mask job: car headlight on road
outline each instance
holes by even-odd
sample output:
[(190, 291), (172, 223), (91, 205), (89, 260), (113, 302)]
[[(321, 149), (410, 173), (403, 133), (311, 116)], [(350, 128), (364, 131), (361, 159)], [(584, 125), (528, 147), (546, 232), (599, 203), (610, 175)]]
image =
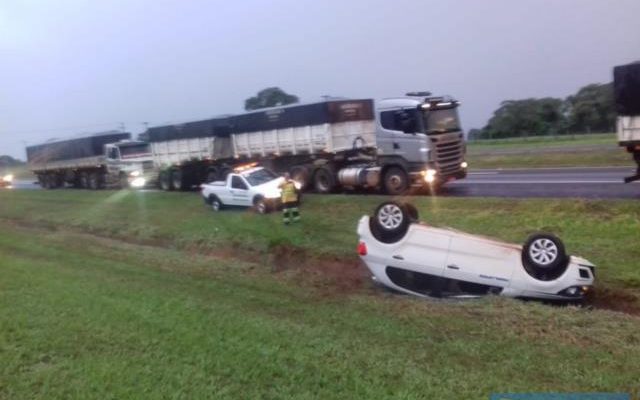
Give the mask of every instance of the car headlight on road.
[(2, 180), (6, 182), (10, 182), (9, 183), (13, 181), (14, 177), (12, 174), (8, 174), (4, 176), (3, 176)]
[(136, 170), (131, 172), (128, 174), (132, 177), (138, 177), (142, 175), (142, 172), (138, 170)]

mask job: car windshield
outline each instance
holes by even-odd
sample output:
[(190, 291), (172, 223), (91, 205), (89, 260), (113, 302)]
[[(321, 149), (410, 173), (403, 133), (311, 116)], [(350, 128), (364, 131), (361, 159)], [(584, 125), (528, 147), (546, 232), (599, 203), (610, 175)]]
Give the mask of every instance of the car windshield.
[(145, 143), (141, 143), (137, 144), (119, 145), (120, 153), (122, 158), (127, 158), (145, 156), (150, 154), (149, 144)]
[(274, 173), (266, 169), (262, 169), (250, 172), (249, 172), (242, 175), (247, 181), (251, 186), (255, 186), (263, 184), (272, 180), (276, 179), (278, 177)]
[(425, 111), (423, 119), (426, 133), (430, 134), (452, 132), (460, 130), (459, 117), (458, 119), (457, 107), (454, 108), (442, 109), (430, 111)]

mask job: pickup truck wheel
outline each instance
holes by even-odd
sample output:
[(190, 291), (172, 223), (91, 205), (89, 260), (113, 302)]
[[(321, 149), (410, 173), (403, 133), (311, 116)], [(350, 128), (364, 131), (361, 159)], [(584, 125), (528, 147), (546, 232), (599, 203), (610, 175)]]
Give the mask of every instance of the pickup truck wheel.
[(386, 170), (384, 177), (383, 184), (386, 193), (392, 195), (400, 195), (406, 192), (409, 186), (409, 182), (408, 177), (406, 173), (402, 168), (398, 167), (391, 167)]
[(523, 247), (522, 252), (522, 261), (526, 271), (534, 278), (545, 281), (554, 280), (564, 273), (568, 265), (569, 258), (567, 256), (564, 245), (558, 237), (550, 234), (533, 234), (528, 238)]
[(254, 201), (254, 209), (257, 213), (262, 214), (266, 214), (269, 212), (269, 208), (264, 198), (259, 198)]
[(329, 168), (325, 167), (320, 167), (315, 171), (313, 181), (314, 187), (316, 192), (324, 194), (331, 193), (335, 189), (336, 185), (336, 181), (333, 172)]
[(211, 206), (212, 210), (216, 212), (220, 211), (223, 207), (223, 203), (220, 201), (218, 197), (214, 195), (210, 195), (209, 198), (209, 203)]
[(395, 202), (384, 202), (377, 207), (374, 213), (370, 218), (370, 229), (373, 236), (382, 243), (394, 243), (402, 239), (407, 233), (412, 218), (408, 209), (405, 205)]

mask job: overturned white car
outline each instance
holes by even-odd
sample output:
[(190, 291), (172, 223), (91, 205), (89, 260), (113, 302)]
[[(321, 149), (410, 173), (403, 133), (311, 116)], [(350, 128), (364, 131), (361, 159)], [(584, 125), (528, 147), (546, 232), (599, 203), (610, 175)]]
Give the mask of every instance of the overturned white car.
[(544, 233), (531, 235), (523, 246), (511, 244), (446, 228), (436, 228), (418, 222), (418, 212), (412, 205), (393, 202), (385, 202), (378, 206), (373, 216), (362, 216), (358, 226), (359, 243), (358, 252), (378, 282), (394, 290), (421, 296), (448, 297), (491, 294), (513, 297), (576, 301), (581, 300), (590, 289), (594, 281), (594, 265), (583, 258), (566, 255), (563, 243), (555, 236)]

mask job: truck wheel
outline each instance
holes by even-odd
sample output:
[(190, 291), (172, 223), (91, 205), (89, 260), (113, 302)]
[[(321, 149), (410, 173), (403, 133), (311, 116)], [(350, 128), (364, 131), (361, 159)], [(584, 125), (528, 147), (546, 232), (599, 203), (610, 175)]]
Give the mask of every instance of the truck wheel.
[(80, 175), (79, 179), (79, 183), (81, 188), (85, 189), (89, 188), (89, 177), (87, 172), (81, 172)]
[(218, 170), (215, 168), (211, 168), (207, 173), (206, 182), (204, 183), (208, 183), (213, 182), (218, 180)]
[(126, 174), (122, 173), (119, 176), (119, 185), (121, 189), (125, 189), (129, 188), (129, 182)]
[(209, 198), (209, 203), (212, 209), (212, 210), (216, 212), (221, 210), (223, 208), (223, 204), (219, 199), (218, 197), (214, 195), (210, 195)]
[(161, 190), (166, 191), (174, 190), (173, 189), (170, 179), (170, 174), (168, 170), (166, 170), (159, 173), (159, 183)]
[(370, 218), (370, 229), (373, 236), (379, 241), (385, 243), (394, 243), (402, 239), (408, 231), (411, 220), (411, 216), (409, 210), (405, 205), (395, 202), (384, 202), (377, 207), (374, 213)]
[(564, 273), (567, 267), (569, 259), (566, 254), (564, 245), (560, 239), (554, 235), (537, 233), (530, 236), (525, 243), (522, 250), (522, 261), (526, 271), (536, 279), (545, 281), (554, 280)]
[(217, 179), (222, 180), (226, 180), (227, 176), (233, 171), (229, 168), (224, 168), (220, 171), (219, 178)]
[(185, 177), (183, 171), (179, 169), (175, 169), (171, 171), (171, 181), (174, 189), (177, 190), (186, 190), (187, 186), (185, 182)]
[(260, 197), (259, 197), (254, 200), (254, 207), (253, 207), (256, 212), (260, 214), (266, 214), (270, 211), (267, 203), (264, 198)]
[(406, 192), (409, 186), (408, 177), (406, 173), (402, 168), (398, 167), (391, 167), (386, 170), (384, 177), (384, 182), (383, 180), (384, 188), (386, 193), (392, 195), (400, 195)]
[(329, 168), (325, 167), (320, 167), (315, 171), (313, 181), (314, 187), (316, 192), (324, 194), (331, 193), (335, 189), (336, 185), (336, 181), (333, 172)]
[(46, 174), (39, 174), (38, 176), (38, 180), (40, 184), (43, 189), (49, 189), (49, 182), (48, 175)]
[(99, 172), (93, 172), (91, 173), (90, 173), (88, 178), (89, 180), (88, 184), (90, 189), (93, 190), (97, 190), (101, 188), (101, 177)]
[(292, 179), (300, 184), (300, 191), (306, 190), (309, 184), (309, 171), (307, 167), (303, 166), (296, 166), (291, 169), (290, 174)]

